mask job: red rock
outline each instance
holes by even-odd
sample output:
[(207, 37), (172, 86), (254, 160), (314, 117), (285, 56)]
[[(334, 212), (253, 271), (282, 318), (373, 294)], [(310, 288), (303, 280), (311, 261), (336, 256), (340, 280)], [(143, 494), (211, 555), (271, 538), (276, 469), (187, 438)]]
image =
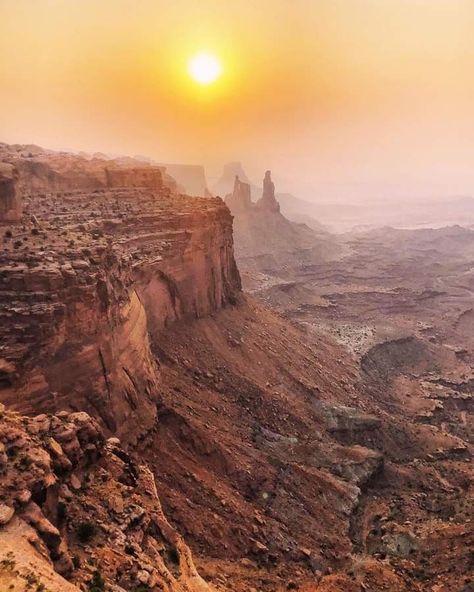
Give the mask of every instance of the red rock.
[(4, 504), (0, 504), (0, 526), (3, 526), (7, 524), (13, 517), (15, 512), (14, 509)]

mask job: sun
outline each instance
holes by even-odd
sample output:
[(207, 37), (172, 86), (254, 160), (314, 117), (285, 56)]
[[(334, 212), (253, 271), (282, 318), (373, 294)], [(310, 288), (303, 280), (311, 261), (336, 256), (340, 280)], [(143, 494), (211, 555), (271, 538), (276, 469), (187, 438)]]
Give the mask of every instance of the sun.
[(222, 67), (218, 58), (211, 53), (205, 52), (200, 52), (191, 58), (188, 63), (188, 70), (189, 74), (193, 80), (202, 85), (208, 85), (216, 81), (220, 76), (222, 72)]

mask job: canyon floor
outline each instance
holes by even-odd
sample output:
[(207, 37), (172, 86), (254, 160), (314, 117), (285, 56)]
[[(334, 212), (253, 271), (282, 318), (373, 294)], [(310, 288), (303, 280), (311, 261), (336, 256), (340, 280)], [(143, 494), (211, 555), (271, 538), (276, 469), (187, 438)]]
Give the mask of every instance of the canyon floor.
[[(387, 228), (366, 232), (339, 235), (337, 239), (342, 255), (336, 260), (310, 265), (303, 263), (280, 275), (273, 267), (256, 273), (254, 265), (242, 270), (243, 287), (265, 305), (279, 312), (283, 317), (317, 335), (325, 334), (338, 342), (357, 364), (364, 393), (369, 396), (371, 413), (382, 419), (383, 431), (389, 440), (374, 447), (385, 455), (384, 470), (368, 483), (352, 519), (351, 532), (354, 551), (387, 560), (387, 540), (396, 533), (398, 559), (388, 559), (398, 573), (410, 573), (424, 590), (471, 590), (473, 586), (473, 486), (472, 453), (474, 418), (473, 378), (474, 346), (472, 326), (474, 318), (474, 231), (455, 226), (436, 229), (402, 230)], [(403, 441), (399, 449), (389, 439), (404, 432)]]

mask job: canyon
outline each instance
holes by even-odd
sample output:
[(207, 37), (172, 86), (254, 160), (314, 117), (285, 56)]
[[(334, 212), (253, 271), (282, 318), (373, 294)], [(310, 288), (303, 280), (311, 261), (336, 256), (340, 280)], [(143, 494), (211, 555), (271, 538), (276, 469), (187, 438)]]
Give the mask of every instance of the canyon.
[(10, 590), (143, 592), (272, 591), (330, 592), (395, 591), (469, 592), (473, 586), (472, 469), (471, 282), (472, 230), (450, 229), (422, 234), (392, 231), (337, 236), (287, 219), (281, 212), (269, 170), (265, 175), (262, 201), (254, 203), (248, 182), (236, 178), (227, 198), (182, 195), (179, 181), (163, 166), (136, 159), (57, 153), (34, 146), (0, 144), (0, 318), (0, 585)]

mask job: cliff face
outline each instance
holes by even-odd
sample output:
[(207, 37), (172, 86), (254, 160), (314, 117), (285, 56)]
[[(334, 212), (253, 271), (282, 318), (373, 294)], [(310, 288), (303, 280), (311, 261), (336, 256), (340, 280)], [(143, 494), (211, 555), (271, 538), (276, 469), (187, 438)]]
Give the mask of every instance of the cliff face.
[[(220, 199), (194, 199), (172, 194), (161, 182), (158, 169), (127, 168), (122, 171), (106, 169), (109, 187), (86, 193), (76, 190), (67, 194), (37, 193), (37, 178), (29, 176), (35, 169), (35, 158), (28, 158), (28, 178), (21, 180), (27, 198), (23, 228), (8, 228), (0, 263), (0, 312), (4, 321), (0, 329), (3, 345), (0, 363), (0, 399), (16, 409), (29, 413), (65, 408), (87, 410), (99, 416), (110, 431), (132, 441), (153, 425), (156, 413), (156, 394), (159, 387), (160, 373), (151, 354), (149, 334), (183, 318), (198, 318), (233, 302), (241, 282), (233, 257), (232, 218)], [(70, 170), (71, 164), (67, 162), (55, 167)], [(96, 178), (93, 166), (90, 183)], [(20, 175), (25, 166), (19, 162)]]

